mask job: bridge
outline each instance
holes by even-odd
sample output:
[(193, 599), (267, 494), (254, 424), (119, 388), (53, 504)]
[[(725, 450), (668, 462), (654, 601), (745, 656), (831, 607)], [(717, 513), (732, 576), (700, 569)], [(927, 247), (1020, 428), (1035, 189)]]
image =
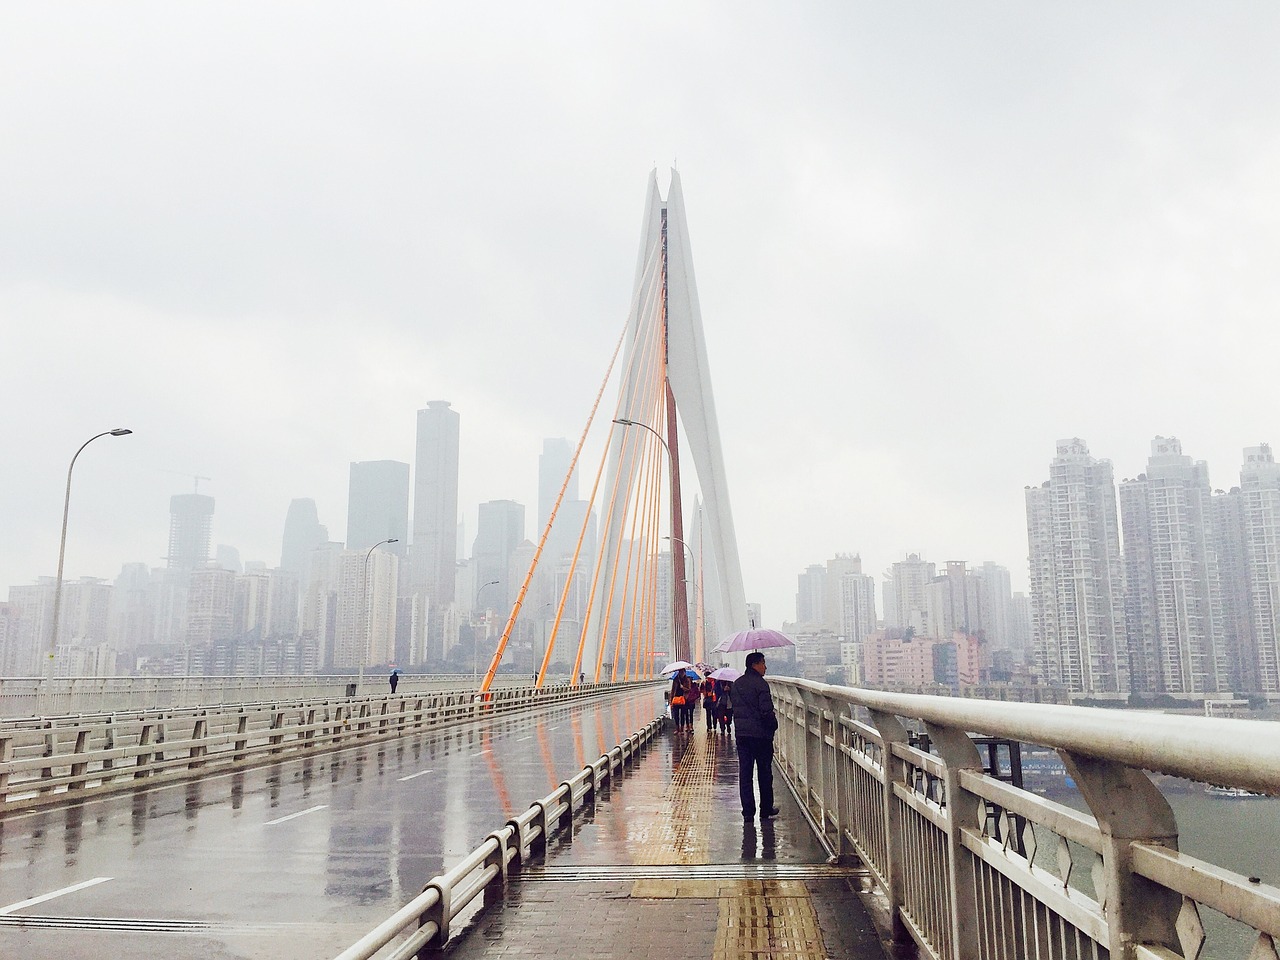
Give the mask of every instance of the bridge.
[[(1277, 958), (1280, 917), (1278, 882), (1181, 848), (1179, 822), (1161, 787), (1169, 777), (1249, 794), (1280, 795), (1280, 746), (1270, 724), (895, 694), (772, 678), (781, 724), (776, 744), (782, 814), (776, 821), (742, 821), (731, 738), (704, 730), (677, 731), (664, 721), (658, 626), (668, 623), (676, 659), (709, 660), (715, 637), (749, 626), (678, 176), (665, 199), (651, 181), (631, 310), (573, 455), (574, 471), (594, 425), (608, 431), (589, 500), (603, 518), (597, 552), (588, 554), (585, 522), (560, 587), (540, 667), (528, 682), (498, 672), (525, 611), (560, 504), (552, 510), (483, 678), (410, 678), (392, 695), (335, 678), (146, 682), (5, 681), (0, 692), (0, 957), (143, 956), (401, 958), (434, 954), (771, 957), (1088, 958)], [(1014, 774), (1021, 744), (1056, 750), (1078, 791), (1052, 800), (1022, 787)], [(690, 451), (701, 497), (689, 523), (680, 464), (682, 444)], [(574, 667), (564, 683), (549, 674), (556, 648)], [(619, 381), (611, 418), (599, 412), (616, 368)]]

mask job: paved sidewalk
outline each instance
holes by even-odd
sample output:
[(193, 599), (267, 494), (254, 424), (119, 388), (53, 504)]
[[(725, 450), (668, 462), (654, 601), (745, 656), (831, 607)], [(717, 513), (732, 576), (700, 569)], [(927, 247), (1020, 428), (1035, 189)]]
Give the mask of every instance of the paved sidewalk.
[(595, 808), (575, 820), (571, 834), (557, 839), (544, 860), (528, 868), (508, 888), (502, 901), (483, 910), (445, 948), (450, 960), (502, 957), (667, 960), (773, 958), (804, 960), (882, 960), (885, 956), (872, 923), (855, 892), (863, 874), (854, 867), (830, 864), (784, 782), (774, 773), (781, 816), (761, 822), (743, 822), (737, 792), (737, 762), (731, 735), (708, 734), (699, 723), (693, 732), (664, 730), (632, 771), (605, 790)]

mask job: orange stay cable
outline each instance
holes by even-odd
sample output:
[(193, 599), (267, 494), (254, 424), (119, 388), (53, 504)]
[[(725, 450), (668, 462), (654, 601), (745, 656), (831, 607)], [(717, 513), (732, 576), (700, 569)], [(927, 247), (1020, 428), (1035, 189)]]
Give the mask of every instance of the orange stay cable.
[[(645, 462), (642, 468), (642, 481), (643, 493), (637, 497), (636, 509), (632, 519), (632, 539), (628, 563), (628, 576), (625, 581), (624, 596), (631, 596), (631, 611), (627, 633), (628, 640), (624, 679), (631, 680), (636, 643), (636, 619), (644, 600), (641, 590), (644, 563), (645, 539), (645, 529), (648, 525), (654, 476), (652, 448), (656, 445), (652, 438), (646, 438)], [(634, 591), (630, 579), (631, 555), (639, 555)], [(622, 635), (620, 613), (619, 638)], [(637, 537), (637, 525), (641, 528)], [(643, 526), (639, 522), (643, 516)]]
[(495, 653), (487, 670), (480, 691), (487, 692), (496, 674), (512, 630), (517, 619), (525, 596), (550, 533), (555, 519), (589, 431), (598, 410), (601, 399), (609, 381), (626, 336), (626, 324), (618, 340), (575, 450), (566, 475), (551, 511), (529, 567), (519, 591)]
[[(578, 655), (579, 666), (591, 625), (591, 615), (594, 609), (606, 549), (609, 545), (608, 531), (612, 527), (614, 514), (618, 506), (619, 478), (616, 474), (612, 479), (613, 486), (610, 495), (608, 511), (598, 549), (588, 601), (587, 615), (583, 619)], [(641, 373), (656, 363), (658, 341), (653, 324), (646, 324), (644, 348), (640, 363)], [(610, 609), (608, 604), (600, 618), (602, 625), (602, 636), (597, 650), (594, 680), (599, 681), (608, 634)], [(624, 433), (618, 460), (619, 465), (628, 463), (634, 457), (628, 434)], [(616, 580), (616, 562), (611, 580)], [(623, 397), (619, 396), (619, 407), (620, 411)], [(641, 405), (645, 402), (642, 394)]]
[(654, 568), (652, 553), (655, 530), (654, 522), (661, 509), (661, 491), (662, 485), (661, 452), (658, 444), (651, 442), (650, 469), (650, 489), (647, 495), (644, 522), (640, 538), (642, 546), (643, 567), (637, 585), (637, 598), (636, 605), (640, 613), (638, 630), (633, 617), (634, 642), (634, 667), (630, 668), (635, 678), (640, 679), (650, 623), (651, 590), (656, 586), (653, 578)]

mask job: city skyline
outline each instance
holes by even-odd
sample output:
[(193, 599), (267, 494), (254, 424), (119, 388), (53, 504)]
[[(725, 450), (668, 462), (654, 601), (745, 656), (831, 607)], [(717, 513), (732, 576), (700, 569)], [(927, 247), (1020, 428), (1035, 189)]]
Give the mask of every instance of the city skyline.
[[(501, 498), (536, 504), (532, 463), (544, 437), (577, 437), (628, 311), (646, 174), (678, 159), (746, 594), (776, 623), (791, 605), (795, 569), (852, 544), (876, 572), (910, 550), (936, 558), (995, 557), (1022, 579), (1021, 486), (1041, 478), (1045, 437), (1084, 436), (1126, 478), (1142, 472), (1149, 437), (1175, 435), (1211, 465), (1211, 484), (1228, 489), (1240, 449), (1277, 438), (1270, 384), (1247, 365), (1276, 351), (1280, 201), (1271, 186), (1280, 117), (1280, 10), (1229, 2), (1204, 11), (1149, 4), (1113, 8), (777, 7), (748, 19), (726, 4), (693, 19), (677, 4), (643, 9), (396, 8), (376, 17), (325, 4), (264, 19), (238, 8), (155, 10), (141, 33), (95, 5), (14, 9), (0, 38), (0, 108), (10, 120), (0, 170), (14, 189), (0, 231), (0, 345), (8, 470), (0, 490), (0, 584), (54, 570), (66, 462), (86, 436), (119, 425), (136, 434), (89, 448), (78, 465), (67, 545), (67, 575), (106, 574), (125, 557), (152, 558), (169, 496), (191, 492), (191, 477), (220, 504), (215, 537), (250, 558), (271, 559), (288, 502), (310, 497), (338, 536), (349, 463), (383, 458), (413, 463), (412, 410), (447, 396), (469, 424), (458, 493), (474, 532), (473, 505)], [(655, 96), (655, 75), (680, 97)]]

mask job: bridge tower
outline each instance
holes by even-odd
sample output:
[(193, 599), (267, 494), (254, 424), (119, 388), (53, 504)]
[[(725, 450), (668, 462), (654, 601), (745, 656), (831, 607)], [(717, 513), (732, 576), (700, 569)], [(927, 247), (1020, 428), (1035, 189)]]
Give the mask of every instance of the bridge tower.
[[(679, 445), (675, 429), (677, 412), (702, 493), (702, 509), (707, 531), (705, 572), (709, 574), (704, 599), (721, 634), (747, 628), (746, 602), (713, 394), (679, 174), (672, 169), (667, 197), (662, 198), (655, 169), (650, 175), (624, 348), (619, 417), (644, 422), (649, 412), (642, 409), (642, 345), (647, 341), (645, 325), (658, 316), (665, 327), (667, 414), (667, 441), (675, 487), (672, 498), (672, 536), (683, 542), (679, 474)], [(684, 616), (676, 615), (674, 657), (690, 659), (689, 618), (685, 596), (683, 543), (672, 543), (674, 592), (677, 608), (684, 606)], [(636, 470), (638, 454), (619, 431), (612, 437), (609, 464), (609, 489)], [(623, 516), (614, 514), (602, 534), (605, 542), (604, 569), (609, 570), (617, 560), (615, 545), (621, 541)], [(597, 623), (596, 642), (601, 644), (607, 625)]]

